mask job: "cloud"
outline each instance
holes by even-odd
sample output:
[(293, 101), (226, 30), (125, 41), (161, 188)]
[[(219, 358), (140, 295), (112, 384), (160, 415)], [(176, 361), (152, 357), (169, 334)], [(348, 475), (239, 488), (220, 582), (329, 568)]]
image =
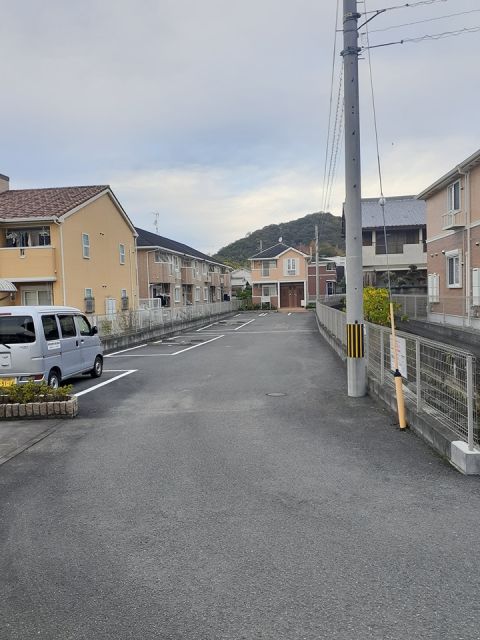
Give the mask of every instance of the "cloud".
[[(159, 234), (179, 240), (207, 253), (213, 253), (225, 245), (260, 227), (296, 218), (318, 210), (321, 197), (321, 184), (318, 176), (307, 169), (303, 172), (294, 169), (267, 174), (253, 167), (241, 167), (234, 170), (202, 167), (192, 167), (181, 170), (170, 170), (124, 173), (112, 175), (110, 182), (116, 194), (137, 226), (154, 231), (154, 212), (159, 211)], [(258, 177), (254, 184), (250, 179), (252, 174)]]

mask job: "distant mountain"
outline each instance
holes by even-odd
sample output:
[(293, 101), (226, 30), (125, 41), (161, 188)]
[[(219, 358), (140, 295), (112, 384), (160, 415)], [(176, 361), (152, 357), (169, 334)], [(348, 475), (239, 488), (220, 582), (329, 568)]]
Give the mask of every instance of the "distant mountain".
[(341, 218), (328, 213), (312, 213), (298, 219), (283, 223), (270, 225), (250, 233), (245, 237), (230, 244), (220, 249), (214, 257), (219, 260), (234, 265), (241, 265), (246, 263), (250, 257), (260, 251), (278, 243), (281, 236), (283, 243), (309, 253), (311, 244), (315, 239), (315, 224), (319, 225), (319, 255), (328, 255), (343, 254), (345, 245), (344, 240), (341, 236)]

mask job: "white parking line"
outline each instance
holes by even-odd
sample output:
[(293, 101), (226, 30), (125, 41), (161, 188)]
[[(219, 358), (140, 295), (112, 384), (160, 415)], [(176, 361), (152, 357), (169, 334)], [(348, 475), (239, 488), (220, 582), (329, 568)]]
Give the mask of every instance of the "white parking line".
[(111, 383), (123, 377), (133, 373), (138, 370), (124, 370), (121, 374), (112, 378), (87, 389), (74, 394), (75, 396), (79, 397)]
[(110, 357), (126, 352), (148, 346), (147, 344), (143, 344), (141, 345), (135, 346), (109, 354), (106, 354), (105, 357)]
[(212, 323), (204, 327), (200, 328), (195, 331), (199, 332), (202, 331), (219, 323), (215, 322), (213, 323)]
[(251, 319), (238, 327), (234, 329), (234, 331), (238, 331), (238, 330), (254, 321), (255, 321), (255, 319)]
[(209, 343), (224, 337), (224, 335), (220, 335), (206, 341), (186, 348), (172, 354), (170, 355), (175, 356), (177, 355), (196, 348), (202, 346), (203, 346)]

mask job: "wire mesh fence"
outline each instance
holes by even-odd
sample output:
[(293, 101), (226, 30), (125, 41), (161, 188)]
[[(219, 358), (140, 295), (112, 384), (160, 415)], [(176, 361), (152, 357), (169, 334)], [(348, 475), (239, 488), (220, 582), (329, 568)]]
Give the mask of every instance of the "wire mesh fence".
[[(480, 445), (479, 376), (479, 364), (474, 356), (466, 351), (438, 342), (403, 332), (397, 332), (397, 352), (399, 356), (399, 368), (402, 375), (405, 400), (410, 407), (419, 413), (423, 412), (427, 413), (452, 431), (462, 440), (471, 445)], [(393, 365), (393, 345), (390, 328), (366, 323), (366, 357), (368, 378), (374, 379), (382, 386), (394, 388)], [(346, 328), (346, 314), (322, 305), (317, 306), (317, 316), (321, 333), (342, 357), (345, 357)]]

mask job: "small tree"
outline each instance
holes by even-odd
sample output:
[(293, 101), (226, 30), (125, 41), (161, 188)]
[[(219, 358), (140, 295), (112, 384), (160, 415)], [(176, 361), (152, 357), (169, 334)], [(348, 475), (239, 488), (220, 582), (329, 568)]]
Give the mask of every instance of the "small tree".
[[(383, 288), (365, 287), (363, 293), (364, 316), (366, 321), (385, 326), (390, 326), (390, 302), (388, 290)], [(397, 303), (393, 304), (394, 314), (400, 309), (400, 305)]]

